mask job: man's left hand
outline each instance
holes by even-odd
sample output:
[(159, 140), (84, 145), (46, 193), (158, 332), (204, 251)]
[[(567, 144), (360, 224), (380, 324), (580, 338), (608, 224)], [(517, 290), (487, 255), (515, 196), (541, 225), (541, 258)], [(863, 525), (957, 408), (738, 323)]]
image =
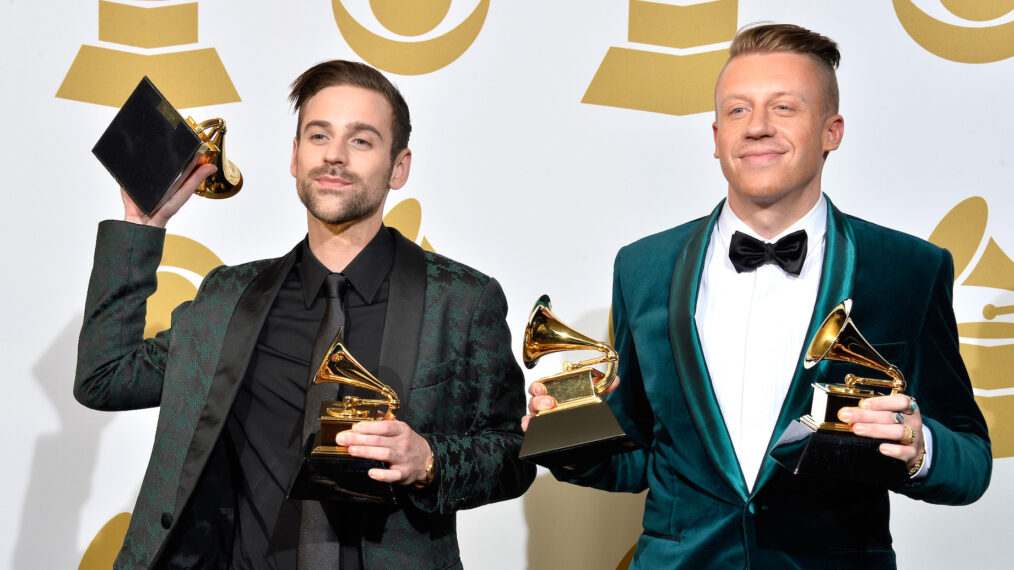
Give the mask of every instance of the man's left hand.
[(923, 438), (921, 414), (917, 406), (913, 406), (914, 398), (903, 394), (896, 394), (888, 396), (875, 397), (862, 400), (859, 407), (842, 408), (839, 412), (839, 419), (850, 424), (853, 433), (865, 437), (896, 441), (899, 443), (886, 443), (879, 445), (881, 454), (904, 461), (907, 467), (912, 468), (924, 452), (925, 443)]
[(349, 454), (355, 457), (377, 460), (388, 464), (386, 469), (375, 468), (368, 471), (369, 476), (375, 480), (406, 485), (426, 480), (426, 469), (432, 459), (432, 452), (427, 441), (411, 429), (406, 423), (396, 420), (357, 422), (351, 430), (338, 433), (337, 444), (348, 446)]

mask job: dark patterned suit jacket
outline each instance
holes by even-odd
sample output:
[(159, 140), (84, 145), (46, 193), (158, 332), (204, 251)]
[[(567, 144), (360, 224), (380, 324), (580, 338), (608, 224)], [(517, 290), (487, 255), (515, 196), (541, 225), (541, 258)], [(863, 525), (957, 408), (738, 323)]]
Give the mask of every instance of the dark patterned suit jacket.
[[(216, 269), (207, 275), (194, 300), (174, 309), (171, 328), (150, 339), (142, 339), (146, 301), (156, 288), (156, 270), (161, 258), (164, 230), (109, 220), (100, 224), (79, 347), (74, 394), (83, 405), (102, 410), (123, 410), (160, 406), (153, 451), (116, 567), (147, 567), (156, 565), (169, 537), (174, 533), (221, 432), (269, 308), (294, 261), (295, 250), (285, 257)], [(365, 568), (451, 568), (460, 566), (455, 526), (455, 511), (520, 496), (534, 479), (534, 469), (517, 458), (521, 440), (519, 419), (524, 413), (523, 377), (510, 350), (510, 334), (505, 322), (506, 302), (498, 282), (470, 268), (422, 249), (396, 233), (396, 251), (378, 375), (411, 387), (403, 398), (401, 418), (428, 441), (434, 453), (438, 479), (425, 489), (399, 488), (401, 507), (377, 511), (362, 546)]]

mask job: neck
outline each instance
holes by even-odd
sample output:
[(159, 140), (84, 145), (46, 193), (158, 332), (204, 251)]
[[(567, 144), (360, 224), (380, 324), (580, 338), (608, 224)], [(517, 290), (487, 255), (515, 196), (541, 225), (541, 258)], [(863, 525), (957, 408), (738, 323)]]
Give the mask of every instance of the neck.
[(766, 239), (770, 239), (782, 232), (804, 217), (816, 204), (821, 195), (819, 190), (789, 199), (784, 198), (770, 203), (760, 203), (743, 199), (735, 193), (730, 191), (728, 202), (730, 207), (737, 217), (760, 236)]
[(382, 224), (382, 219), (379, 214), (363, 219), (335, 225), (327, 224), (316, 219), (308, 211), (308, 238), (310, 250), (319, 261), (332, 272), (341, 272), (365, 247), (376, 235)]

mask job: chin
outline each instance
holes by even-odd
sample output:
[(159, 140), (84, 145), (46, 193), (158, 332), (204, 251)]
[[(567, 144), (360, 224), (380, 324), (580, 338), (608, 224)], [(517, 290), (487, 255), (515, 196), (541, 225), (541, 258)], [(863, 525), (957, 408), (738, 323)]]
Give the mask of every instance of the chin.
[(757, 205), (768, 206), (776, 203), (792, 193), (785, 191), (773, 186), (755, 186), (757, 187), (739, 188), (736, 192), (743, 200)]

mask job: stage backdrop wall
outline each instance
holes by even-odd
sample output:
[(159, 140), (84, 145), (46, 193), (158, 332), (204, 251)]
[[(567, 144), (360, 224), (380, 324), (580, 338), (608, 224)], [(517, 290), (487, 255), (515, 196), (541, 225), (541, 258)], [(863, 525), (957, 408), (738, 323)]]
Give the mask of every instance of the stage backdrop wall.
[[(515, 352), (530, 306), (543, 292), (551, 295), (558, 316), (591, 336), (607, 337), (612, 258), (625, 243), (707, 213), (725, 193), (725, 184), (712, 153), (712, 84), (736, 27), (759, 20), (794, 22), (839, 40), (844, 54), (840, 75), (846, 138), (825, 169), (824, 190), (847, 212), (938, 242), (956, 254), (955, 302), (966, 359), (994, 440), (993, 486), (979, 503), (963, 508), (936, 507), (893, 496), (892, 527), (902, 568), (1011, 567), (1014, 550), (1008, 537), (1014, 510), (1014, 338), (1014, 113), (1014, 4), (1008, 0), (811, 1), (437, 0), (410, 2), (351, 0), (280, 2), (144, 0), (10, 0), (0, 5), (0, 108), (4, 109), (2, 241), (5, 278), (2, 283), (3, 451), (0, 566), (19, 568), (101, 567), (132, 508), (153, 439), (156, 412), (98, 413), (79, 406), (71, 395), (76, 346), (97, 221), (122, 216), (117, 187), (89, 150), (142, 72), (151, 75), (176, 105), (199, 120), (219, 116), (228, 119), (228, 155), (242, 170), (247, 184), (237, 197), (224, 201), (194, 199), (174, 221), (148, 324), (152, 331), (167, 324), (169, 307), (186, 298), (210, 267), (283, 254), (305, 234), (305, 219), (288, 168), (295, 122), (286, 100), (287, 86), (304, 68), (331, 57), (364, 60), (383, 68), (404, 92), (414, 114), (413, 167), (408, 185), (388, 198), (388, 220), (417, 242), (499, 278), (508, 297)], [(459, 514), (462, 560), (471, 568), (616, 568), (639, 534), (643, 496), (613, 495), (560, 485), (542, 471), (530, 492), (520, 499)], [(528, 374), (529, 382), (560, 367), (554, 354)]]

